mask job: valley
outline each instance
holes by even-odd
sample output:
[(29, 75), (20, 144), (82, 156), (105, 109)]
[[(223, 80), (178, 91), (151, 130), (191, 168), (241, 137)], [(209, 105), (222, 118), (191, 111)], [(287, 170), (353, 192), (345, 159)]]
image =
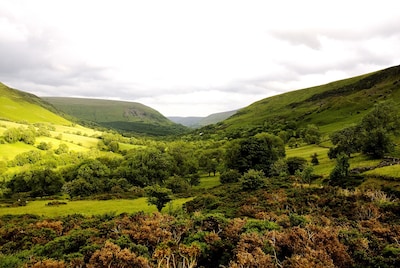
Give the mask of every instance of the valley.
[(290, 267), (398, 267), (400, 263), (400, 164), (400, 65), (364, 75), (266, 98), (237, 111), (225, 114), (213, 123), (191, 129), (172, 122), (157, 111), (138, 103), (66, 98), (42, 98), (0, 85), (0, 267)]

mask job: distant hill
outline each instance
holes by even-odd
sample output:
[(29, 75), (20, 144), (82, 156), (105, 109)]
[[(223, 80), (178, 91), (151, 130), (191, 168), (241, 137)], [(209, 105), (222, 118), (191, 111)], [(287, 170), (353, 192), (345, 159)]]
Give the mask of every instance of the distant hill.
[(18, 90), (10, 88), (0, 82), (0, 119), (14, 122), (37, 123), (50, 123), (60, 125), (71, 125), (70, 121), (64, 118), (58, 113), (56, 109), (35, 95)]
[(74, 117), (84, 121), (94, 122), (101, 126), (114, 129), (125, 132), (132, 132), (153, 135), (168, 135), (184, 133), (187, 129), (184, 126), (174, 123), (155, 110), (142, 104), (134, 102), (80, 98), (58, 97), (42, 97), (42, 99), (48, 102), (61, 111)]
[(213, 128), (207, 128), (207, 132), (217, 132), (238, 133), (242, 131), (250, 131), (253, 133), (270, 130), (274, 128), (284, 128), (289, 124), (294, 124), (300, 127), (310, 124), (316, 124), (322, 133), (329, 133), (359, 122), (363, 116), (373, 109), (374, 105), (381, 102), (392, 101), (400, 108), (400, 66), (395, 66), (383, 70), (314, 87), (293, 91), (279, 95), (263, 99), (248, 106), (240, 110), (235, 114), (217, 125)]
[(168, 117), (170, 120), (176, 123), (192, 128), (197, 128), (209, 125), (218, 123), (228, 118), (237, 112), (237, 110), (233, 110), (235, 111), (230, 111), (212, 114), (206, 117)]

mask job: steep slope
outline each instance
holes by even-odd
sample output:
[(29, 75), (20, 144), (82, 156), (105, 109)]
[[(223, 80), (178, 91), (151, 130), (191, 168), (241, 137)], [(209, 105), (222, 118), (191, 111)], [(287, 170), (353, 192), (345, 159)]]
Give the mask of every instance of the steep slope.
[(73, 98), (61, 97), (43, 97), (44, 100), (50, 103), (63, 112), (84, 121), (94, 122), (104, 127), (116, 129), (121, 131), (125, 131), (155, 135), (161, 135), (178, 134), (186, 131), (186, 127), (173, 123), (157, 111), (149, 107), (139, 103), (123, 101), (106, 100), (98, 99)]
[(264, 99), (254, 103), (240, 110), (234, 115), (216, 126), (213, 130), (218, 132), (223, 131), (229, 132), (246, 131), (262, 131), (269, 128), (273, 125), (295, 124), (300, 127), (310, 124), (316, 124), (324, 134), (332, 131), (337, 130), (358, 122), (367, 113), (371, 110), (376, 103), (388, 101), (393, 101), (400, 109), (400, 66), (395, 66), (383, 70), (319, 86), (294, 91)]
[(12, 89), (1, 83), (0, 84), (0, 119), (9, 121), (33, 123), (50, 123), (60, 125), (69, 125), (72, 123), (56, 113), (56, 110), (50, 105), (34, 95), (14, 89)]

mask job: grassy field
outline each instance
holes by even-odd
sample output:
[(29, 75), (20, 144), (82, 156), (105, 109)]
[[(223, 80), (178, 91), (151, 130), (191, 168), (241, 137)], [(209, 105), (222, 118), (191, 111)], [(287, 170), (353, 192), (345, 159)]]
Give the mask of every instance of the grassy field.
[(329, 159), (327, 153), (329, 149), (324, 147), (321, 147), (317, 145), (308, 145), (295, 148), (286, 148), (286, 157), (301, 157), (307, 159), (308, 162), (311, 163), (311, 156), (315, 153), (318, 155), (319, 165), (313, 166), (315, 174), (325, 177), (329, 176), (329, 175), (335, 164), (334, 160)]
[[(42, 215), (48, 217), (64, 216), (73, 214), (92, 215), (99, 215), (107, 213), (114, 212), (117, 214), (124, 213), (133, 213), (141, 211), (148, 212), (153, 212), (157, 211), (156, 206), (147, 204), (147, 200), (145, 197), (131, 200), (125, 199), (108, 200), (104, 201), (94, 200), (72, 201), (64, 200), (59, 200), (67, 203), (66, 205), (54, 206), (46, 206), (51, 201), (47, 200), (41, 200), (28, 202), (27, 206), (19, 207), (0, 207), (0, 215), (5, 215), (10, 214), (14, 215), (19, 214), (31, 214)], [(192, 198), (182, 198), (171, 201), (171, 207), (167, 205), (163, 210), (164, 213), (171, 209), (179, 209), (183, 204)]]
[(206, 189), (215, 187), (219, 185), (220, 185), (219, 174), (216, 174), (216, 176), (210, 175), (212, 176), (208, 176), (208, 174), (202, 174), (200, 178), (200, 183), (198, 186), (194, 186), (194, 189)]

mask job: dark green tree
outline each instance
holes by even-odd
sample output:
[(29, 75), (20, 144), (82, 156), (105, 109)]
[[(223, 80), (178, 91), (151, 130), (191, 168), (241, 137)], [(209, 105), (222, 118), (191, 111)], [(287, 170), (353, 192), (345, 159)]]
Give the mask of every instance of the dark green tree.
[(285, 150), (283, 141), (278, 137), (274, 135), (266, 133), (261, 133), (252, 137), (232, 142), (226, 150), (226, 164), (228, 169), (237, 169), (241, 174), (251, 169), (261, 170), (266, 174), (270, 174), (272, 164), (280, 158), (285, 156)]
[(155, 183), (161, 184), (168, 178), (173, 174), (173, 160), (170, 155), (154, 147), (144, 149), (132, 152), (126, 155), (118, 170), (119, 177), (125, 178), (133, 185), (142, 187), (148, 185), (157, 184)]
[(315, 153), (311, 155), (311, 163), (314, 165), (319, 165), (319, 162), (318, 155), (319, 154)]
[(298, 169), (300, 172), (303, 171), (303, 170), (307, 164), (307, 160), (305, 158), (299, 157), (290, 157), (288, 158), (287, 158), (286, 162), (289, 174), (293, 176)]
[(172, 200), (171, 196), (170, 196), (172, 193), (170, 189), (164, 188), (162, 187), (157, 184), (154, 184), (156, 185), (145, 187), (145, 191), (147, 195), (147, 200), (150, 205), (154, 205), (156, 206), (158, 211), (161, 212), (162, 208), (169, 202)]
[(337, 186), (344, 186), (349, 176), (349, 169), (350, 165), (349, 162), (349, 158), (345, 153), (341, 153), (337, 156), (336, 160), (336, 164), (334, 168), (330, 174), (330, 185)]
[(394, 145), (390, 138), (389, 134), (388, 133), (385, 129), (380, 127), (380, 128), (373, 129), (368, 132), (365, 136), (364, 138), (364, 142), (362, 148), (362, 152), (373, 157), (374, 158), (378, 159), (379, 158), (383, 158), (386, 154), (394, 150)]

